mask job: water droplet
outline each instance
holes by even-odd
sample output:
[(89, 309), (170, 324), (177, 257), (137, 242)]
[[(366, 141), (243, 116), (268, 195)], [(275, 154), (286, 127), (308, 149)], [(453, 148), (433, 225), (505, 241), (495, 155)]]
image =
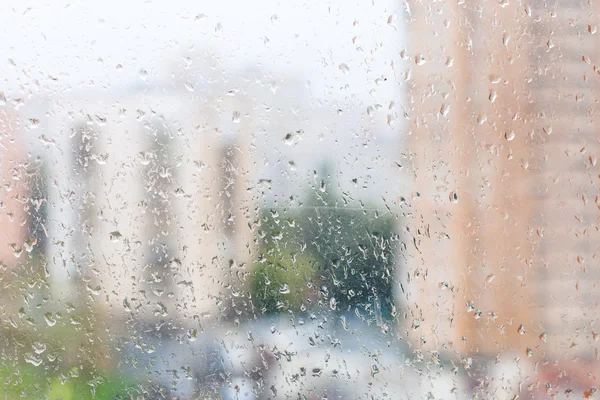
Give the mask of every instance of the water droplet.
[(193, 342), (193, 341), (197, 340), (197, 329), (193, 328), (189, 328), (186, 334), (186, 335), (189, 341)]
[(48, 312), (44, 314), (44, 318), (47, 325), (51, 327), (55, 325), (56, 324), (56, 320), (50, 312)]
[(101, 287), (100, 286), (96, 286), (94, 287), (89, 284), (87, 285), (86, 286), (86, 290), (93, 294), (94, 295), (98, 296), (99, 295), (101, 291)]
[(152, 158), (152, 153), (148, 152), (141, 152), (137, 154), (137, 158), (139, 162), (143, 165), (148, 165), (150, 162)]
[(241, 114), (239, 112), (235, 111), (232, 114), (232, 122), (235, 123), (239, 123), (241, 120)]
[(425, 65), (426, 61), (423, 55), (420, 54), (415, 56), (415, 64), (419, 66)]
[(379, 373), (379, 369), (377, 365), (375, 364), (374, 363), (371, 367), (371, 376), (373, 377)]
[(95, 154), (91, 157), (97, 162), (98, 165), (106, 165), (109, 154), (107, 153), (103, 153), (99, 154)]
[(528, 357), (532, 357), (533, 355), (533, 350), (531, 348), (527, 348), (526, 350), (526, 354)]
[(519, 334), (524, 335), (526, 332), (525, 328), (523, 324), (522, 324), (518, 327), (517, 331)]
[(25, 362), (29, 363), (35, 366), (40, 366), (43, 360), (32, 353), (27, 353), (24, 358), (25, 360)]
[(450, 111), (450, 107), (448, 104), (444, 103), (443, 103), (440, 109), (440, 113), (443, 117), (447, 117)]
[(184, 280), (185, 281), (180, 281), (176, 284), (180, 287), (193, 287), (193, 283), (192, 281), (188, 281)]
[(17, 245), (13, 243), (9, 245), (11, 246), (10, 247), (13, 251), (13, 255), (17, 258), (18, 258), (22, 255), (24, 250), (23, 249), (22, 247), (17, 248), (16, 246)]
[(458, 196), (456, 192), (457, 191), (453, 191), (452, 193), (451, 191), (449, 198), (452, 203), (458, 203)]
[(131, 306), (127, 298), (126, 297), (123, 301), (123, 307), (125, 311), (130, 312), (131, 312)]
[(393, 127), (395, 120), (392, 115), (387, 115), (387, 123), (390, 127), (394, 128)]
[(321, 183), (319, 189), (321, 192), (325, 192), (326, 190), (326, 185), (325, 181), (321, 181)]
[(195, 161), (194, 162), (194, 167), (195, 167), (197, 171), (202, 171), (206, 166), (206, 164), (204, 162), (197, 160)]
[(514, 140), (515, 136), (516, 136), (514, 131), (510, 131), (512, 132), (506, 132), (504, 136), (507, 141), (511, 141)]
[(387, 22), (390, 26), (394, 26), (396, 25), (397, 15), (395, 14), (391, 14), (393, 15), (388, 16)]
[(338, 66), (338, 67), (344, 74), (348, 74), (350, 72), (350, 68), (344, 63), (343, 63)]
[(46, 345), (43, 343), (39, 342), (35, 341), (32, 346), (35, 353), (37, 354), (41, 354), (45, 352), (46, 350)]
[(96, 115), (94, 117), (94, 122), (99, 126), (105, 126), (107, 123), (107, 118), (105, 117), (103, 117)]
[(29, 128), (32, 129), (37, 129), (41, 123), (39, 119), (33, 118), (31, 119), (29, 119)]
[(30, 253), (34, 250), (33, 249), (37, 243), (37, 238), (35, 237), (30, 237), (24, 242), (24, 246), (23, 246), (26, 252)]
[(139, 75), (142, 80), (147, 81), (148, 73), (145, 69), (140, 69), (138, 72)]
[(286, 145), (291, 146), (294, 144), (294, 135), (291, 131), (290, 133), (288, 133), (284, 136), (283, 141)]
[(112, 231), (114, 232), (110, 232), (109, 237), (111, 242), (115, 242), (113, 243), (119, 242), (122, 236), (120, 232), (118, 231)]
[(335, 298), (333, 297), (332, 297), (329, 304), (331, 309), (334, 310), (335, 310), (337, 306), (337, 302)]
[(284, 294), (288, 294), (290, 293), (290, 289), (288, 284), (286, 283), (285, 282), (279, 290), (279, 293)]

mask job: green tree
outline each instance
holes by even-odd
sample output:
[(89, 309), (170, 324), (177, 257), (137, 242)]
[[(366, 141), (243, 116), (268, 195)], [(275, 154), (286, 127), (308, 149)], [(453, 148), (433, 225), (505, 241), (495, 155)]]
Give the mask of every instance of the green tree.
[(261, 227), (258, 231), (260, 238), (260, 249), (259, 256), (253, 267), (251, 275), (250, 286), (253, 304), (260, 314), (270, 314), (285, 311), (296, 311), (301, 310), (309, 300), (311, 289), (317, 268), (315, 264), (317, 260), (308, 252), (302, 251), (302, 247), (298, 240), (300, 236), (293, 213), (288, 213), (286, 218), (281, 218), (279, 212), (272, 210), (265, 210), (261, 219)]
[(395, 229), (396, 225), (395, 218), (389, 211), (382, 211), (358, 204), (354, 206), (345, 203), (339, 195), (326, 190), (321, 194), (313, 196), (303, 208), (301, 221), (303, 240), (307, 245), (307, 250), (318, 260), (321, 295), (329, 299), (330, 307), (340, 311), (358, 311), (386, 319), (392, 318), (394, 300), (393, 295), (393, 281), (399, 243), (399, 237)]
[(393, 280), (398, 257), (399, 237), (397, 233), (395, 216), (388, 210), (383, 211), (348, 202), (325, 182), (321, 182), (309, 193), (307, 201), (298, 209), (281, 210), (277, 209), (264, 210), (258, 231), (260, 247), (259, 258), (252, 271), (251, 282), (251, 293), (254, 305), (266, 313), (297, 309), (302, 304), (310, 306), (316, 299), (336, 312), (356, 312), (368, 318), (391, 319), (394, 305)]

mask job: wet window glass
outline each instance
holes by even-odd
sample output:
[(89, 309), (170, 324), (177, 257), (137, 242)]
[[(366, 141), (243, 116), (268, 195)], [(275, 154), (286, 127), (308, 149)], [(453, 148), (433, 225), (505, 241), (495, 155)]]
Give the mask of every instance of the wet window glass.
[(600, 383), (599, 338), (600, 231), (599, 107), (600, 93), (600, 6), (591, 0), (411, 0), (241, 1), (199, 2), (180, 0), (83, 1), (3, 0), (0, 11), (0, 399), (309, 399), (585, 399), (595, 397)]

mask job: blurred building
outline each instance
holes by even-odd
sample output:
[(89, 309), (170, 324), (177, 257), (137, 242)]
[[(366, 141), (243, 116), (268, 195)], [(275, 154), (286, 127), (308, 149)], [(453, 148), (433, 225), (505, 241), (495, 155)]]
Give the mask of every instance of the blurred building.
[[(22, 137), (24, 121), (20, 120), (16, 112), (12, 108), (4, 107), (0, 110), (0, 174), (2, 185), (0, 189), (0, 222), (2, 229), (0, 236), (0, 265), (7, 267), (14, 267), (18, 262), (21, 255), (30, 251), (32, 243), (29, 243), (29, 248), (25, 251), (24, 244), (27, 234), (27, 209), (31, 206), (27, 194), (28, 177), (26, 166), (28, 162)], [(1, 101), (5, 103), (4, 94), (0, 93)], [(31, 121), (30, 124), (36, 124), (36, 121)]]
[[(176, 315), (189, 322), (244, 309), (246, 278), (253, 255), (259, 209), (300, 207), (308, 194), (326, 180), (331, 185), (328, 190), (338, 193), (360, 213), (359, 205), (387, 212), (400, 185), (395, 150), (399, 141), (389, 121), (397, 118), (397, 103), (390, 99), (386, 105), (359, 106), (357, 101), (325, 103), (314, 101), (306, 82), (293, 77), (274, 75), (252, 68), (215, 78), (201, 55), (200, 61), (186, 59), (185, 65), (203, 64), (207, 72), (174, 66), (174, 81), (155, 82), (142, 74), (141, 84), (106, 90), (68, 90), (30, 101), (22, 117), (40, 116), (39, 126), (28, 137), (27, 146), (40, 161), (46, 192), (44, 233), (53, 297), (73, 302), (91, 298), (116, 316), (137, 312), (162, 318)], [(330, 166), (330, 176), (320, 176), (324, 166)]]
[(593, 5), (574, 1), (552, 4), (543, 1), (521, 2), (411, 2), (406, 15), (412, 44), (401, 53), (404, 76), (411, 86), (408, 112), (411, 123), (410, 142), (414, 191), (411, 201), (415, 214), (412, 226), (414, 268), (409, 272), (409, 304), (411, 333), (422, 348), (455, 350), (461, 355), (478, 355), (492, 358), (506, 352), (531, 361), (580, 359), (582, 367), (595, 358), (598, 296), (595, 288), (597, 261), (597, 183), (596, 160), (598, 147), (597, 130), (597, 39)]
[[(49, 189), (49, 264), (56, 298), (96, 297), (116, 315), (133, 312), (160, 317), (188, 317), (189, 321), (218, 314), (230, 301), (232, 284), (237, 280), (236, 269), (249, 262), (252, 250), (252, 239), (249, 226), (254, 210), (251, 194), (247, 190), (251, 180), (249, 173), (248, 133), (243, 124), (231, 119), (236, 111), (243, 112), (243, 100), (234, 99), (216, 108), (218, 93), (200, 100), (184, 89), (156, 87), (150, 89), (123, 89), (111, 93), (75, 91), (52, 99), (41, 147), (54, 183)], [(224, 133), (219, 130), (227, 119), (232, 132)]]

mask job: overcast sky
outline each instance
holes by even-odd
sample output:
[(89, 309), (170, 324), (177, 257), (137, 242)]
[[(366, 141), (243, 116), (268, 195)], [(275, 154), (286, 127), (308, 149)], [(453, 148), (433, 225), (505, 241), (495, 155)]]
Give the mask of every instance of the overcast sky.
[[(219, 56), (224, 75), (238, 68), (256, 66), (283, 74), (291, 74), (310, 81), (314, 97), (342, 99), (350, 93), (362, 101), (384, 101), (394, 96), (394, 84), (375, 85), (375, 78), (393, 76), (392, 62), (397, 61), (402, 41), (401, 11), (395, 0), (332, 0), (328, 1), (228, 0), (211, 1), (169, 0), (117, 0), (83, 1), (48, 0), (44, 1), (2, 0), (0, 7), (0, 72), (2, 79), (0, 90), (12, 95), (28, 94), (22, 88), (36, 92), (88, 87), (111, 88), (141, 80), (139, 70), (148, 70), (148, 79), (156, 82), (168, 76), (174, 63), (182, 62), (184, 56), (211, 51)], [(334, 88), (333, 92), (324, 90), (325, 87)]]

